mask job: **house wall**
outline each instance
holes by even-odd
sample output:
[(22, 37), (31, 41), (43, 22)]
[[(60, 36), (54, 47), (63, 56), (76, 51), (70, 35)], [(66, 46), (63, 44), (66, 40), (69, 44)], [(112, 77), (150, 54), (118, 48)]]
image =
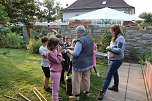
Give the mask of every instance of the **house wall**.
[(73, 17), (89, 12), (94, 10), (84, 10), (76, 11), (78, 10), (74, 10), (72, 11), (64, 12), (63, 15), (63, 21), (69, 20), (67, 19)]
[(67, 19), (73, 17), (80, 15), (81, 14), (87, 13), (85, 12), (66, 12), (68, 13), (63, 13), (63, 21), (69, 20)]

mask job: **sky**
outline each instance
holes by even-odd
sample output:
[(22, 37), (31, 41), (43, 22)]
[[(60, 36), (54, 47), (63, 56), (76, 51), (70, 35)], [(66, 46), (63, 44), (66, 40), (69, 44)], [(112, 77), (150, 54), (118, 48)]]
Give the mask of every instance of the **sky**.
[[(134, 7), (135, 7), (135, 15), (137, 16), (142, 13), (144, 12), (148, 12), (152, 13), (152, 5), (150, 1), (152, 0), (124, 0), (126, 3)], [(62, 4), (60, 5), (65, 8), (67, 3), (69, 5), (70, 5), (76, 1), (77, 0), (56, 0), (54, 1), (58, 1)]]

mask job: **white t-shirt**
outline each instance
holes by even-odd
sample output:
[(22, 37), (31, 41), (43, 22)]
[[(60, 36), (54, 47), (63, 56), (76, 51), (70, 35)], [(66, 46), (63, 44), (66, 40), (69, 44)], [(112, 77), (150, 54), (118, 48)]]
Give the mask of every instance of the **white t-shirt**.
[(42, 46), (39, 48), (39, 52), (42, 57), (41, 65), (44, 67), (49, 67), (49, 63), (48, 59), (43, 57), (43, 55), (46, 55), (47, 53), (47, 47)]

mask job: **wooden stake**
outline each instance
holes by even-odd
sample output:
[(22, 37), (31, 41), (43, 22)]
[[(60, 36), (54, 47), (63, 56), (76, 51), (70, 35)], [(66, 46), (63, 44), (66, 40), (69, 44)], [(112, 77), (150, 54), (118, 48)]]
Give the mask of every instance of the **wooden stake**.
[(19, 95), (27, 101), (32, 101), (30, 100), (22, 94), (20, 93), (18, 93)]
[(35, 90), (32, 90), (39, 100), (42, 101), (38, 94), (37, 94)]
[(19, 100), (15, 98), (10, 96), (4, 95), (4, 97), (15, 100), (15, 101), (19, 101)]
[(42, 99), (43, 97), (44, 101), (47, 101), (44, 97), (36, 88), (35, 86), (34, 89), (38, 94), (37, 95), (39, 94)]

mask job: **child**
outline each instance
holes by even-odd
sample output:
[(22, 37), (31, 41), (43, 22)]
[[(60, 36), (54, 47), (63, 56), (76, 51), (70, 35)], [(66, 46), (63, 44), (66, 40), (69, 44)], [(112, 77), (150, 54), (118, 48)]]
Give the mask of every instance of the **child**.
[(61, 64), (63, 60), (61, 52), (61, 47), (59, 45), (59, 40), (55, 37), (51, 37), (48, 41), (48, 42), (47, 46), (49, 51), (48, 52), (48, 59), (51, 65), (50, 66), (50, 73), (52, 80), (53, 84), (52, 82), (52, 100), (55, 101), (59, 101), (58, 93), (59, 91), (60, 80), (61, 76), (62, 66)]
[[(66, 52), (63, 54), (63, 58), (66, 60), (64, 61), (65, 67), (65, 71), (68, 71), (69, 70), (70, 62), (70, 58)], [(65, 43), (64, 41), (65, 48), (71, 47), (70, 37), (68, 35), (66, 36), (65, 37)]]
[(42, 61), (41, 64), (43, 72), (45, 76), (44, 87), (45, 91), (48, 92), (52, 93), (51, 88), (49, 86), (50, 70), (49, 69), (49, 62), (47, 58), (47, 44), (48, 38), (46, 37), (42, 37), (41, 41), (42, 43), (42, 45), (39, 49), (39, 51), (42, 57)]
[(58, 38), (60, 47), (62, 48), (62, 52), (61, 52), (63, 57), (65, 60), (66, 61), (62, 62), (62, 69), (63, 67), (61, 75), (60, 84), (61, 84), (65, 85), (64, 74), (67, 69), (66, 60), (67, 62), (66, 56), (67, 58), (67, 54), (65, 50), (66, 47), (64, 43), (63, 44), (63, 39), (62, 35), (58, 34), (55, 36)]
[(94, 41), (93, 48), (93, 67), (95, 72), (98, 78), (100, 76), (98, 72), (97, 73), (96, 64), (96, 58), (97, 46), (95, 42)]
[[(68, 54), (70, 58), (70, 64), (69, 69), (67, 73), (67, 74), (66, 78), (67, 80), (70, 74), (71, 72), (72, 74), (72, 55)], [(73, 39), (72, 42), (71, 47), (68, 47), (72, 49), (70, 50), (73, 50), (75, 46), (77, 40), (75, 39)]]

